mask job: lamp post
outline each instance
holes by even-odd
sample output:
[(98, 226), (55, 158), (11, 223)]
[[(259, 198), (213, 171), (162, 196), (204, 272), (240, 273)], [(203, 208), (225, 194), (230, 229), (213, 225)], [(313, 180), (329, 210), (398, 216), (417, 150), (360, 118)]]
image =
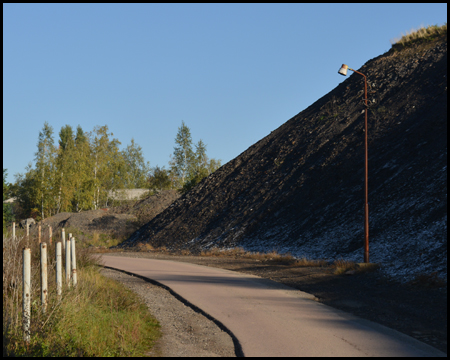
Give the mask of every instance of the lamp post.
[(343, 64), (338, 72), (338, 73), (346, 77), (348, 69), (364, 77), (365, 85), (364, 92), (365, 106), (366, 104), (365, 115), (365, 184), (364, 188), (365, 194), (364, 217), (364, 231), (365, 235), (364, 240), (364, 262), (369, 264), (369, 221), (368, 192), (368, 128), (368, 123), (367, 119), (368, 115), (368, 110), (367, 87), (367, 79), (365, 75), (353, 69), (348, 67), (347, 65)]

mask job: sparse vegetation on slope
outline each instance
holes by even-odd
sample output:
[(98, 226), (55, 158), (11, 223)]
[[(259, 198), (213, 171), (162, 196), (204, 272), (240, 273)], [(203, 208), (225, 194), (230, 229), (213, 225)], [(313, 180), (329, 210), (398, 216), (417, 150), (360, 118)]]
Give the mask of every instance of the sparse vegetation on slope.
[(440, 37), (447, 36), (447, 22), (441, 26), (435, 25), (424, 27), (423, 26), (418, 29), (412, 29), (400, 38), (396, 38), (391, 40), (392, 48), (396, 49), (400, 49), (404, 47), (410, 46), (416, 43), (421, 42), (427, 42), (435, 40)]

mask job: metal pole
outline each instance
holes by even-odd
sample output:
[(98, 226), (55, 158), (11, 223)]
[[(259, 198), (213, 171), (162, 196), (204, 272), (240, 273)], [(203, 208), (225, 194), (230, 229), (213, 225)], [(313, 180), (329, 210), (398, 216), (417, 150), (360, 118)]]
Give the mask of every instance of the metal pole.
[(29, 342), (30, 338), (30, 332), (31, 300), (31, 292), (30, 294), (31, 286), (31, 252), (30, 248), (24, 248), (23, 251), (23, 329), (24, 341)]
[(365, 75), (353, 69), (348, 68), (358, 74), (363, 76), (365, 84), (364, 90), (365, 96), (365, 141), (364, 139), (365, 147), (365, 163), (364, 178), (365, 176), (364, 187), (365, 198), (364, 209), (364, 262), (369, 264), (369, 216), (368, 193), (368, 109), (367, 86), (367, 79)]
[(74, 288), (77, 284), (77, 279), (76, 260), (75, 241), (75, 240), (74, 236), (71, 240), (71, 255), (72, 275), (72, 281)]
[(56, 259), (56, 287), (57, 295), (60, 296), (62, 291), (62, 257), (61, 246), (61, 242), (57, 242), (56, 245), (56, 255), (55, 253)]
[(66, 243), (66, 247), (65, 256), (66, 259), (65, 264), (66, 282), (67, 286), (70, 287), (70, 282), (71, 264), (70, 258), (71, 254), (70, 249), (70, 239), (68, 239)]
[(368, 110), (367, 87), (367, 79), (364, 75), (365, 87), (365, 103), (366, 107), (365, 112), (365, 210), (364, 212), (365, 216), (364, 227), (365, 231), (364, 252), (364, 262), (369, 264), (369, 215), (368, 192)]
[(45, 242), (40, 244), (41, 258), (41, 298), (42, 310), (44, 314), (46, 312), (47, 304), (48, 287), (47, 276), (47, 245)]

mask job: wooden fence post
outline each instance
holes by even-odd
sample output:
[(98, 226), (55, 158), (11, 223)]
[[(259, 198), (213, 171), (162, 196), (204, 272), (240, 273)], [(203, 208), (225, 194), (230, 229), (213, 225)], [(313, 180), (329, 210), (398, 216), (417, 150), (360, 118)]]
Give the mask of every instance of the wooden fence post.
[(30, 248), (24, 248), (23, 251), (23, 325), (24, 341), (29, 342), (30, 338), (30, 334), (31, 298), (31, 252)]
[(47, 307), (48, 285), (47, 276), (47, 244), (44, 242), (40, 244), (41, 258), (40, 264), (41, 266), (41, 298), (42, 310), (45, 314)]
[(15, 239), (15, 222), (13, 222), (12, 225), (12, 236), (14, 242)]
[(72, 236), (71, 243), (71, 255), (72, 274), (72, 281), (74, 288), (77, 284), (77, 279), (76, 260), (75, 242), (75, 238), (73, 237)]
[(62, 287), (62, 257), (61, 246), (61, 242), (57, 242), (56, 245), (56, 249), (55, 253), (56, 259), (56, 287), (57, 295), (61, 297)]
[(70, 283), (71, 267), (71, 263), (70, 259), (71, 253), (70, 248), (71, 242), (69, 238), (66, 243), (66, 247), (65, 256), (66, 259), (65, 264), (66, 282), (66, 284), (69, 288), (70, 287)]

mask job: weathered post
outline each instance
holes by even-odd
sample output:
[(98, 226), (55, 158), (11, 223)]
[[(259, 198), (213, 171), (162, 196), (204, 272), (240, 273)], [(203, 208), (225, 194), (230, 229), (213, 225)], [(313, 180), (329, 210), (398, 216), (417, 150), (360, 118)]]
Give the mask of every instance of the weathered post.
[(70, 247), (70, 239), (68, 239), (66, 243), (66, 247), (65, 256), (66, 259), (65, 264), (66, 282), (67, 286), (70, 287), (70, 281), (71, 269), (70, 258), (71, 254)]
[(53, 227), (49, 226), (49, 244), (52, 245), (52, 228)]
[(15, 222), (13, 222), (12, 225), (12, 238), (14, 242), (15, 239)]
[(29, 342), (30, 338), (30, 334), (31, 298), (31, 252), (30, 248), (24, 248), (23, 251), (23, 325), (24, 341)]
[(56, 256), (56, 287), (57, 295), (61, 297), (62, 287), (62, 257), (61, 246), (61, 242), (57, 242), (56, 245), (55, 258)]
[(76, 260), (75, 242), (75, 238), (73, 237), (72, 236), (71, 243), (71, 256), (72, 274), (72, 281), (74, 288), (77, 284), (77, 279)]
[(38, 239), (40, 245), (41, 242), (41, 225), (39, 222), (38, 229)]
[(65, 248), (65, 230), (66, 229), (62, 228), (62, 246), (64, 250)]
[(44, 314), (46, 312), (47, 304), (48, 287), (47, 274), (47, 244), (44, 242), (40, 244), (41, 258), (40, 264), (41, 266), (41, 300), (42, 310)]
[(27, 218), (26, 220), (26, 231), (27, 239), (29, 236), (29, 222)]

